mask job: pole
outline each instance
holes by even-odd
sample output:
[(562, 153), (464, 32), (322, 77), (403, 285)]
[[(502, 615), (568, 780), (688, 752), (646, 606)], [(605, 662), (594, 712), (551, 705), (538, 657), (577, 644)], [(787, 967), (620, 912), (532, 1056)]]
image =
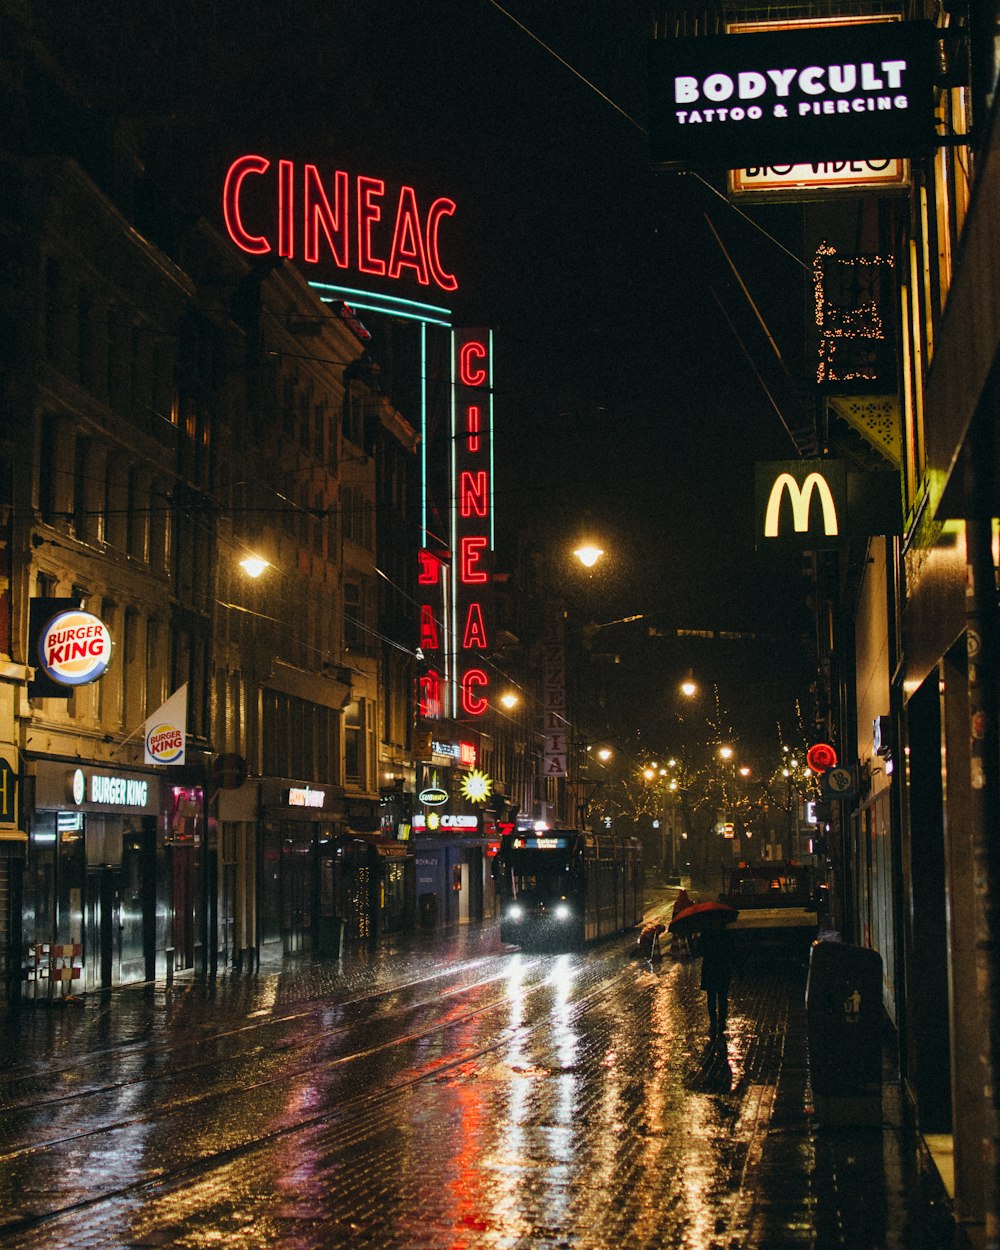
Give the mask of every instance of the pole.
[[(990, 520), (966, 519), (967, 566), (966, 619), (971, 766), (970, 787), (970, 819), (975, 870), (977, 978), (985, 1015), (983, 1035), (982, 1076), (984, 1097), (985, 1217), (987, 1250), (1000, 1250), (1000, 1071), (1000, 844), (996, 832), (1000, 815), (998, 799), (997, 663), (996, 576), (992, 552), (992, 524)], [(970, 470), (978, 486), (982, 473), (973, 466)], [(973, 454), (968, 457), (974, 466), (979, 458)], [(984, 492), (973, 491), (974, 502)]]

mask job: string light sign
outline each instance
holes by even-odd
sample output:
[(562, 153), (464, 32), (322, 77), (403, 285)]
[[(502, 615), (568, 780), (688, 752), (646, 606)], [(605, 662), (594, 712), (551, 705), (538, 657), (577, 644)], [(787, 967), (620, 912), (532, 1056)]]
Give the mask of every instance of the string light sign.
[(442, 259), (441, 236), (443, 224), (456, 213), (456, 203), (440, 196), (423, 209), (414, 188), (404, 184), (393, 197), (382, 179), (335, 170), (323, 173), (316, 164), (300, 164), (280, 158), (276, 163), (261, 155), (249, 154), (234, 159), (225, 177), (222, 205), (224, 222), (230, 238), (241, 250), (254, 256), (271, 254), (312, 264), (330, 260), (339, 268), (391, 279), (405, 278), (452, 293), (459, 284)]

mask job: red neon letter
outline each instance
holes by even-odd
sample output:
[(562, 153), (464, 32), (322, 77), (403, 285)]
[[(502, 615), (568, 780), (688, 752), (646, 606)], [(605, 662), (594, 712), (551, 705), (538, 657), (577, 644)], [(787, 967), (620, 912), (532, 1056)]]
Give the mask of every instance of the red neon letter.
[(485, 385), (488, 379), (487, 371), (480, 365), (473, 365), (474, 360), (478, 361), (487, 359), (487, 350), (481, 342), (472, 340), (463, 344), (460, 350), (459, 363), (459, 377), (462, 384), (471, 387), (477, 387)]
[(413, 188), (404, 185), (401, 190), (389, 260), (388, 273), (389, 278), (399, 278), (403, 268), (412, 268), (419, 283), (426, 286), (429, 282), (427, 260), (418, 212)]
[(430, 605), (422, 605), (420, 611), (420, 646), (422, 650), (437, 650), (440, 646), (437, 625)]
[(438, 234), (441, 218), (455, 214), (456, 205), (451, 199), (440, 198), (432, 204), (428, 213), (426, 233), (427, 253), (431, 275), (436, 283), (445, 291), (457, 291), (458, 285), (456, 278), (444, 270), (441, 264), (438, 242)]
[(419, 584), (437, 584), (439, 580), (441, 562), (426, 549), (421, 549), (418, 553), (420, 568), (417, 580)]
[(317, 166), (307, 164), (304, 168), (304, 212), (305, 218), (304, 259), (312, 264), (319, 260), (318, 239), (321, 226), (338, 267), (346, 268), (349, 262), (348, 249), (348, 175), (342, 171), (334, 171), (334, 205), (332, 209), (323, 187)]
[(461, 516), (466, 518), (474, 515), (481, 517), (486, 517), (488, 508), (488, 476), (486, 470), (480, 470), (475, 473), (468, 471), (462, 471), (460, 478), (460, 510)]
[(278, 163), (278, 253), (280, 257), (292, 258), (294, 254), (293, 207), (294, 198), (293, 185), (294, 164), (289, 161), (281, 159)]
[(266, 237), (250, 235), (243, 226), (239, 203), (242, 184), (245, 177), (252, 173), (263, 174), (269, 168), (270, 162), (266, 158), (254, 155), (248, 155), (237, 159), (231, 166), (225, 180), (223, 200), (223, 210), (225, 223), (230, 237), (241, 249), (251, 254), (264, 254), (270, 252), (271, 247)]
[(386, 271), (385, 262), (371, 255), (372, 244), (371, 235), (372, 226), (381, 219), (381, 206), (373, 202), (375, 197), (384, 196), (385, 186), (383, 180), (359, 177), (357, 181), (358, 209), (358, 269), (371, 274), (384, 275)]
[(480, 409), (478, 405), (468, 405), (466, 412), (466, 423), (468, 434), (467, 446), (470, 453), (479, 452)]
[(419, 680), (420, 691), (422, 696), (418, 702), (418, 714), (424, 717), (437, 719), (440, 715), (441, 706), (440, 687), (440, 677), (435, 671), (431, 670)]
[(486, 673), (479, 669), (470, 669), (465, 674), (462, 684), (461, 698), (463, 709), (468, 715), (475, 716), (481, 715), (486, 711), (488, 704), (486, 700), (475, 694), (474, 687), (484, 687), (488, 685), (488, 678)]
[(460, 544), (460, 581), (467, 584), (488, 582), (488, 575), (486, 571), (477, 569), (477, 565), (488, 545), (488, 539), (483, 536), (462, 537)]
[(470, 603), (462, 644), (464, 649), (487, 649), (487, 639), (485, 626), (482, 615), (482, 609), (478, 603)]

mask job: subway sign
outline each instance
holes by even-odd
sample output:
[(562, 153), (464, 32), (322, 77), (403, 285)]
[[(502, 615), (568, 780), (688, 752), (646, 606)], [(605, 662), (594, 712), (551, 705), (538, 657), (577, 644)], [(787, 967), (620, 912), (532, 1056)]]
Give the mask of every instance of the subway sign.
[(931, 23), (889, 21), (653, 41), (649, 52), (650, 156), (654, 168), (677, 169), (705, 166), (738, 169), (806, 162), (861, 161), (924, 155), (935, 148), (934, 107), (935, 29)]

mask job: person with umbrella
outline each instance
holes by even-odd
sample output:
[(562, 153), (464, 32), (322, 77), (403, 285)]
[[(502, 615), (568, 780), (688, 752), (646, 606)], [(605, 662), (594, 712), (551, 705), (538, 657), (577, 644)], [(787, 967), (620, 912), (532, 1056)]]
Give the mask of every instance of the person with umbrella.
[(702, 958), (700, 986), (706, 993), (710, 1027), (710, 1037), (714, 1040), (726, 1035), (728, 1016), (728, 996), (731, 977), (738, 964), (735, 942), (727, 924), (738, 916), (738, 910), (721, 903), (708, 902), (694, 905), (676, 915), (669, 926), (670, 931), (697, 935), (695, 954)]

